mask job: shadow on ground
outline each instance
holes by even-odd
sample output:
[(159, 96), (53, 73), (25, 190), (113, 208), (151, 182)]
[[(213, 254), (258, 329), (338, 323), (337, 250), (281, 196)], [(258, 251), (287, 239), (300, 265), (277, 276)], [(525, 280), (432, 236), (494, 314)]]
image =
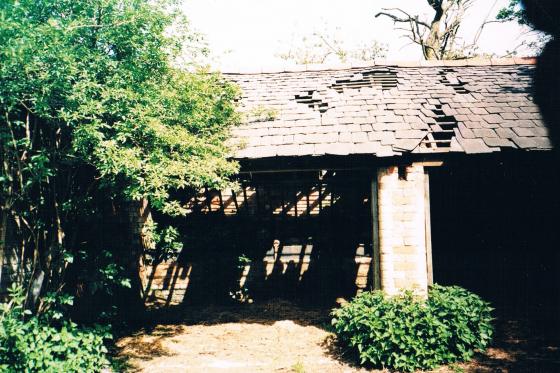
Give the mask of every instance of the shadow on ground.
[(466, 371), (489, 372), (560, 372), (560, 338), (557, 333), (559, 331), (552, 329), (546, 330), (546, 326), (538, 325), (528, 320), (496, 320), (496, 334), (491, 348), (484, 354), (479, 354), (473, 362), (465, 365)]
[[(157, 360), (160, 365), (172, 360), (198, 360), (202, 365), (211, 360), (202, 361), (204, 353), (216, 359), (229, 351), (234, 356), (249, 354), (253, 366), (245, 369), (260, 371), (258, 363), (265, 362), (271, 353), (270, 348), (279, 347), (282, 351), (282, 356), (296, 355), (311, 362), (320, 362), (324, 372), (362, 372), (367, 371), (358, 366), (356, 354), (336, 344), (336, 338), (330, 332), (330, 309), (299, 306), (286, 301), (276, 300), (260, 304), (244, 304), (228, 306), (214, 306), (179, 308), (148, 312), (143, 325), (132, 330), (119, 342), (121, 359), (133, 360), (136, 371), (149, 371)], [(478, 354), (472, 362), (441, 368), (435, 372), (560, 372), (560, 339), (553, 328), (542, 327), (528, 320), (497, 320), (494, 343), (485, 354)], [(193, 352), (192, 339), (201, 345), (207, 344), (207, 348), (201, 348)], [(314, 335), (309, 340), (309, 349), (305, 348), (307, 334)], [(191, 349), (190, 356), (183, 356), (183, 349)], [(281, 333), (281, 339), (268, 338), (276, 333)], [(313, 368), (307, 368), (305, 372), (314, 372)], [(144, 362), (148, 368), (142, 368)], [(189, 341), (189, 345), (181, 346)]]
[(158, 309), (147, 312), (145, 317), (135, 324), (147, 330), (161, 324), (174, 325), (178, 324), (185, 325), (213, 325), (227, 323), (255, 323), (269, 325), (282, 320), (290, 320), (299, 325), (306, 326), (312, 325), (322, 327), (330, 323), (330, 312), (331, 308), (300, 305), (289, 301), (277, 299), (253, 304), (241, 303), (233, 303), (229, 305), (183, 306), (175, 306)]

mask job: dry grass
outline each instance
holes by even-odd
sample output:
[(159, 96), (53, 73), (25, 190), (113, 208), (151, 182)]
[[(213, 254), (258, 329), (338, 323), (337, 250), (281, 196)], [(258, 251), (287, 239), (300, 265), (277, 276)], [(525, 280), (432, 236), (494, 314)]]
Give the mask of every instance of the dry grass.
[[(326, 326), (329, 321), (328, 310), (301, 308), (287, 302), (277, 301), (264, 304), (225, 308), (221, 307), (189, 308), (170, 312), (176, 319), (137, 331), (118, 340), (117, 344), (120, 349), (120, 356), (127, 358), (133, 372), (205, 372), (347, 372), (352, 373), (369, 371), (355, 365), (352, 358), (335, 345), (333, 335), (328, 332)], [(436, 372), (560, 372), (560, 353), (557, 345), (538, 337), (524, 322), (500, 323), (495, 344), (486, 354), (479, 356), (471, 363), (440, 368)], [(180, 320), (176, 317), (178, 313), (183, 315)], [(158, 314), (159, 319), (166, 315)]]

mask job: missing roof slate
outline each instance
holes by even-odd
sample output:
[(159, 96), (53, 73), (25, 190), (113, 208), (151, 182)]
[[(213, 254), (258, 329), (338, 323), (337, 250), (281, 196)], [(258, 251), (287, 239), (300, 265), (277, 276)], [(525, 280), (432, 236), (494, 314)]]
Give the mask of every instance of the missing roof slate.
[(382, 90), (387, 90), (397, 87), (398, 81), (396, 71), (389, 68), (378, 68), (374, 69), (368, 70), (362, 72), (353, 74), (351, 77), (343, 79), (338, 79), (329, 87), (341, 94), (346, 89), (360, 89), (365, 87), (372, 88), (379, 88)]
[(430, 130), (419, 146), (423, 149), (434, 150), (448, 150), (451, 146), (451, 142), (455, 134), (455, 130), (459, 124), (453, 115), (446, 115), (443, 109), (443, 105), (436, 105), (431, 110), (435, 115), (434, 120), (436, 122), (430, 125)]
[(522, 66), (517, 69), (517, 74), (518, 76), (527, 77), (531, 77), (531, 79), (534, 75), (534, 67)]
[(438, 73), (441, 77), (440, 82), (447, 86), (452, 87), (457, 93), (462, 94), (467, 94), (471, 92), (464, 87), (466, 83), (462, 82), (461, 80), (452, 75), (456, 73), (455, 69), (449, 68), (443, 68)]
[[(408, 153), (419, 154), (492, 152), (504, 149), (550, 149), (550, 143), (530, 89), (531, 79), (528, 75), (536, 67), (520, 65), (476, 65), (471, 66), (385, 66), (373, 65), (368, 67), (268, 73), (227, 75), (241, 86), (243, 97), (240, 105), (243, 110), (260, 105), (277, 108), (280, 112), (278, 119), (259, 123), (248, 121), (232, 131), (234, 144), (241, 144), (235, 154), (238, 159), (253, 159), (279, 157), (303, 157), (360, 154), (369, 154), (378, 157), (397, 157)], [(378, 88), (346, 89), (339, 93), (331, 87), (338, 80), (366, 79), (369, 71), (386, 68), (396, 71), (398, 81), (397, 88), (384, 91)], [(463, 88), (470, 90), (471, 94), (460, 94), (439, 79), (452, 83), (453, 77), (466, 83)], [(317, 111), (325, 106), (329, 108), (323, 115)], [(441, 76), (440, 71), (452, 67)]]
[(314, 90), (309, 90), (295, 95), (295, 101), (302, 104), (306, 104), (309, 107), (322, 113), (326, 112), (330, 108), (327, 102), (322, 101), (318, 92)]

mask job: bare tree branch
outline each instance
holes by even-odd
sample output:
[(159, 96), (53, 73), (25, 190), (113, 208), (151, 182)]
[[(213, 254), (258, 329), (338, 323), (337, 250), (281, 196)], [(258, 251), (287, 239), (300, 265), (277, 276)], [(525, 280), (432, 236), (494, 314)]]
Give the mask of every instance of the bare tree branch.
[(499, 20), (490, 20), (490, 16), (492, 11), (495, 7), (497, 4), (499, 0), (495, 0), (493, 4), (485, 18), (484, 22), (481, 25), (477, 31), (473, 40), (473, 44), (478, 44), (478, 41), (480, 37), (485, 26), (491, 23), (499, 23), (503, 21)]
[[(394, 22), (405, 23), (414, 22), (415, 24), (423, 26), (429, 29), (430, 25), (427, 23), (418, 19), (418, 16), (411, 16), (410, 14), (399, 8), (383, 8), (381, 12), (379, 12), (375, 15), (375, 19), (380, 16), (385, 16), (391, 18)], [(388, 13), (392, 11), (398, 11), (404, 14), (406, 18), (401, 18), (394, 14)]]
[(418, 15), (413, 15), (400, 8), (384, 8), (374, 16), (377, 17), (383, 16), (389, 18), (396, 24), (407, 24), (407, 28), (402, 27), (396, 28), (408, 33), (408, 38), (414, 43), (420, 45), (425, 59), (442, 59), (459, 55), (454, 50), (459, 29), (467, 11), (475, 0), (426, 0), (435, 12), (431, 21), (429, 22), (421, 20)]

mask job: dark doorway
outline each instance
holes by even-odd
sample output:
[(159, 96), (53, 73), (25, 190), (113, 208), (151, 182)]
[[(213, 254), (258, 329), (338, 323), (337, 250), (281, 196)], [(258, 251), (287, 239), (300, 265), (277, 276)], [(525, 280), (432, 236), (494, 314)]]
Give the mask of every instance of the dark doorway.
[(349, 298), (355, 296), (357, 292), (371, 287), (372, 236), (371, 183), (372, 174), (362, 170), (320, 170), (291, 172), (267, 172), (241, 175), (238, 190), (202, 190), (186, 203), (193, 210), (185, 217), (171, 221), (180, 231), (184, 247), (177, 263), (189, 276), (180, 287), (173, 283), (173, 271), (168, 271), (153, 281), (157, 288), (152, 298), (156, 301), (158, 296), (164, 300), (178, 298), (177, 302), (192, 304), (230, 302), (237, 294), (258, 302), (274, 298), (281, 298), (304, 304), (324, 304), (332, 306), (338, 298)]
[(557, 165), (550, 155), (528, 155), (499, 161), (487, 158), (464, 161), (449, 162), (444, 166), (430, 171), (431, 214), (434, 282), (446, 285), (460, 285), (478, 294), (493, 303), (498, 317), (515, 318), (526, 318), (546, 324), (552, 321), (558, 323), (560, 316), (560, 195), (560, 185)]

